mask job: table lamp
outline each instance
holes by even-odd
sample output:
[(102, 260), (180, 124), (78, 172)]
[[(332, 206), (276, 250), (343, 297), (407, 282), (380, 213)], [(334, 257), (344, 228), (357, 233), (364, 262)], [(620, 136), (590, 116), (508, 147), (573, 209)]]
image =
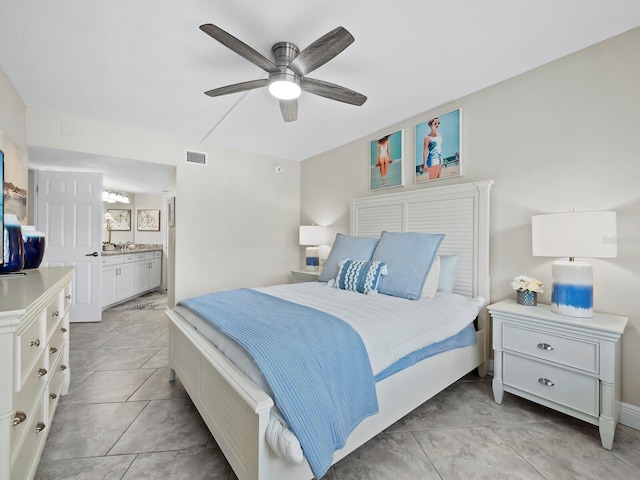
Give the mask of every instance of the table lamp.
[(536, 215), (532, 217), (532, 252), (534, 256), (568, 257), (568, 260), (557, 260), (552, 263), (552, 291), (551, 310), (562, 315), (587, 318), (593, 316), (593, 273), (591, 263), (575, 261), (575, 257), (586, 258), (611, 258), (617, 256), (616, 227), (616, 213), (608, 211), (596, 211), (594, 212), (573, 212)]
[(318, 246), (326, 243), (326, 227), (313, 225), (311, 226), (299, 226), (299, 245), (306, 245), (305, 264), (305, 271), (319, 271), (319, 250)]

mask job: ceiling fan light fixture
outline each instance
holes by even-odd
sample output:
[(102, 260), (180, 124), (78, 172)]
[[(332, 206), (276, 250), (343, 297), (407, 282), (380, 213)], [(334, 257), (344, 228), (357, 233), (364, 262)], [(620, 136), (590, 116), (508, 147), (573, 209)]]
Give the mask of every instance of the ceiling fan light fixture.
[(282, 100), (290, 100), (298, 98), (301, 93), (301, 89), (299, 79), (294, 75), (286, 73), (272, 75), (270, 78), (269, 87), (269, 92), (275, 97)]

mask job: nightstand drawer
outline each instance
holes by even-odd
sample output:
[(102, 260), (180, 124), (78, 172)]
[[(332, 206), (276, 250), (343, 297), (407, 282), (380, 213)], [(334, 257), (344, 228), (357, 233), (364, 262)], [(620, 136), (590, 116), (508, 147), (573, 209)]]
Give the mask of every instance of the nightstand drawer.
[(533, 329), (529, 329), (516, 325), (505, 323), (503, 327), (502, 344), (503, 348), (509, 350), (567, 366), (573, 367), (595, 374), (599, 374), (599, 344), (585, 340), (560, 336)]
[(599, 378), (589, 376), (523, 357), (505, 352), (503, 379), (504, 385), (513, 387), (526, 392), (596, 417), (599, 415)]

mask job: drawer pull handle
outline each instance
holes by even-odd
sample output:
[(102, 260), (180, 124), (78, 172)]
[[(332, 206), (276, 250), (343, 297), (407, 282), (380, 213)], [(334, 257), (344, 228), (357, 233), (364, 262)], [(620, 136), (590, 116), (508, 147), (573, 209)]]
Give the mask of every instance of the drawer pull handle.
[(53, 354), (57, 352), (57, 348), (55, 347), (50, 347), (50, 354)]
[(57, 398), (57, 394), (53, 393), (52, 392), (49, 396), (50, 400), (55, 400)]
[(64, 365), (61, 365), (60, 369), (62, 370), (60, 371), (65, 371), (67, 368), (67, 366), (63, 364)]
[(60, 331), (62, 332), (60, 333), (66, 333), (67, 331), (67, 329), (63, 327), (62, 327)]
[(13, 426), (19, 425), (19, 424), (23, 422), (27, 419), (27, 415), (22, 411), (16, 411), (13, 422)]
[(37, 377), (42, 377), (46, 375), (47, 375), (48, 371), (44, 368), (40, 368), (37, 374)]
[(40, 345), (40, 340), (38, 339), (34, 340), (36, 341), (31, 341), (31, 346), (34, 347), (32, 346), (39, 347)]
[(38, 421), (35, 429), (35, 433), (38, 433), (42, 431), (46, 428), (46, 425), (42, 422), (40, 421), (39, 423)]
[(59, 315), (59, 311), (56, 311), (52, 313), (52, 317), (58, 317)]
[(69, 294), (64, 297), (66, 298), (64, 299), (71, 300), (71, 294)]
[(544, 350), (551, 351), (555, 349), (550, 345), (546, 343), (540, 343), (536, 346), (539, 348)]
[(543, 385), (548, 386), (554, 386), (554, 383), (550, 380), (546, 378), (539, 378), (538, 381), (540, 383)]

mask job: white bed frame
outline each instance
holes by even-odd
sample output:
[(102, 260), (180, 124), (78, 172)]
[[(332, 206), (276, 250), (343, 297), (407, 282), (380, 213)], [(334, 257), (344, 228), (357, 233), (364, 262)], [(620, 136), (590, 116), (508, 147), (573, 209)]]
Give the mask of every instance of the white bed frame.
[[(293, 465), (273, 454), (266, 441), (265, 433), (274, 401), (260, 389), (176, 312), (168, 309), (167, 314), (171, 319), (169, 361), (171, 380), (178, 376), (231, 466), (239, 480), (311, 480), (313, 475), (307, 463)], [(440, 254), (461, 253), (461, 262), (455, 292), (489, 298), (489, 194), (493, 180), (354, 199), (351, 209), (351, 235), (379, 237), (382, 230), (398, 232), (416, 231), (447, 234), (439, 250)], [(335, 463), (463, 376), (477, 367), (481, 376), (486, 375), (488, 364), (488, 316), (484, 307), (478, 319), (477, 345), (449, 351), (422, 361), (377, 383), (379, 413), (364, 420), (350, 435), (344, 448), (334, 453)]]

